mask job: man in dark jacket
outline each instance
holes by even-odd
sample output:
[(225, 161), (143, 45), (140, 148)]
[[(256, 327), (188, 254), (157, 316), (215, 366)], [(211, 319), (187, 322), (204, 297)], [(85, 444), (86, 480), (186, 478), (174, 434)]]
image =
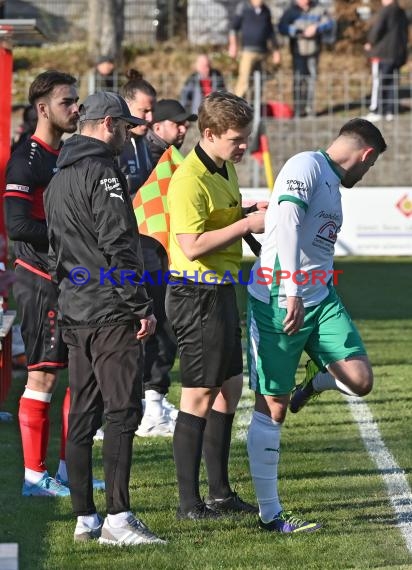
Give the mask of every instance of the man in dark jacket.
[(128, 81), (122, 88), (122, 94), (127, 103), (131, 113), (136, 117), (143, 119), (144, 124), (139, 125), (131, 129), (130, 133), (130, 137), (127, 141), (119, 157), (120, 168), (126, 177), (129, 191), (132, 198), (148, 178), (153, 168), (154, 160), (150, 153), (145, 135), (146, 135), (153, 118), (153, 111), (156, 101), (156, 90), (143, 76), (140, 72), (134, 69), (130, 69), (127, 74)]
[(397, 81), (399, 69), (407, 62), (408, 29), (408, 20), (405, 12), (399, 5), (397, 0), (382, 0), (382, 8), (378, 13), (368, 33), (368, 41), (364, 46), (371, 59), (372, 69), (372, 86), (370, 112), (366, 118), (371, 121), (379, 121), (384, 114), (387, 121), (392, 121), (398, 109), (398, 98)]
[(285, 10), (279, 22), (279, 30), (281, 34), (289, 37), (290, 49), (292, 55), (294, 108), (295, 116), (301, 117), (315, 114), (314, 103), (318, 64), (323, 38), (333, 34), (335, 27), (335, 23), (324, 7), (311, 0), (295, 0), (290, 7)]
[(231, 25), (229, 36), (229, 56), (236, 59), (239, 50), (238, 39), (239, 34), (242, 39), (242, 46), (238, 79), (234, 91), (237, 96), (244, 97), (248, 90), (250, 77), (255, 69), (260, 69), (267, 56), (270, 48), (272, 52), (272, 61), (274, 65), (279, 65), (281, 60), (279, 48), (274, 27), (272, 23), (272, 17), (269, 7), (261, 0), (249, 0), (238, 3)]
[(199, 54), (196, 58), (194, 68), (194, 72), (187, 78), (181, 91), (180, 102), (186, 110), (196, 114), (203, 99), (213, 91), (223, 91), (226, 89), (223, 77), (220, 71), (212, 67), (208, 54)]
[[(63, 337), (69, 349), (69, 380), (71, 391), (71, 402), (67, 448), (67, 464), (73, 509), (78, 518), (74, 536), (77, 542), (99, 537), (101, 543), (128, 545), (163, 542), (130, 512), (129, 485), (133, 437), (141, 412), (141, 391), (137, 358), (139, 341), (154, 333), (156, 321), (142, 281), (143, 263), (138, 232), (125, 179), (114, 161), (129, 136), (129, 129), (143, 122), (132, 116), (124, 99), (115, 93), (99, 92), (88, 97), (80, 108), (80, 135), (73, 136), (64, 146), (57, 162), (58, 171), (45, 193), (45, 208), (48, 226), (50, 270), (59, 287), (59, 317), (63, 330)], [(103, 456), (106, 485), (107, 516), (104, 523), (97, 513), (93, 498), (91, 466), (93, 435), (100, 424), (103, 410), (106, 422)]]
[(146, 138), (153, 161), (153, 169), (156, 165), (164, 151), (172, 145), (178, 149), (182, 146), (188, 129), (191, 123), (197, 121), (197, 114), (186, 111), (179, 101), (172, 99), (162, 99), (157, 102), (154, 110), (152, 123), (146, 134)]

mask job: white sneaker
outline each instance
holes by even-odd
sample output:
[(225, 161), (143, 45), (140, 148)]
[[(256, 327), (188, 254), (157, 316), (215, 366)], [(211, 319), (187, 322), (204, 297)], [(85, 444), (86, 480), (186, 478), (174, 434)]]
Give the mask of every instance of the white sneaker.
[(394, 119), (394, 115), (391, 113), (387, 113), (385, 116), (385, 120), (389, 122), (393, 121)]
[(363, 118), (371, 122), (378, 122), (382, 119), (382, 115), (378, 113), (374, 112), (370, 112), (364, 117)]
[(162, 406), (164, 410), (164, 413), (170, 417), (173, 421), (177, 420), (178, 413), (179, 411), (172, 403), (168, 401), (166, 396), (165, 395), (162, 401)]
[(95, 442), (96, 441), (103, 441), (104, 439), (104, 431), (102, 427), (96, 431), (96, 433), (93, 438)]
[(175, 422), (168, 415), (164, 414), (161, 417), (157, 418), (145, 414), (139, 427), (135, 433), (140, 437), (154, 437), (158, 436), (163, 437), (169, 437), (173, 435), (175, 426)]
[(122, 546), (127, 545), (156, 544), (166, 544), (166, 541), (158, 537), (148, 529), (148, 527), (141, 521), (130, 514), (126, 520), (126, 525), (119, 528), (111, 527), (106, 516), (99, 540), (99, 544), (109, 544)]
[(101, 536), (101, 532), (103, 524), (103, 520), (98, 514), (98, 525), (95, 529), (88, 526), (83, 522), (77, 521), (74, 533), (74, 542), (84, 542), (99, 538)]

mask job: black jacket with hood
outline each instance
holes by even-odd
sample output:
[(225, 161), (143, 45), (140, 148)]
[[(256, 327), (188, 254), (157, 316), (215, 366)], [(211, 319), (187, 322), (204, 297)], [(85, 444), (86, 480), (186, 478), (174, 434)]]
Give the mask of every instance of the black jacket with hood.
[(372, 44), (372, 48), (370, 52), (371, 57), (375, 57), (381, 60), (393, 62), (398, 69), (405, 64), (407, 60), (408, 44), (408, 27), (409, 25), (406, 13), (395, 1), (381, 8), (377, 15), (368, 34), (368, 42)]
[(136, 322), (152, 313), (152, 304), (146, 293), (143, 281), (144, 267), (137, 227), (125, 178), (116, 164), (110, 148), (102, 141), (82, 135), (74, 135), (65, 142), (57, 162), (58, 170), (44, 193), (44, 203), (48, 229), (50, 273), (59, 286), (59, 319), (64, 327), (88, 327), (114, 325), (132, 321)]

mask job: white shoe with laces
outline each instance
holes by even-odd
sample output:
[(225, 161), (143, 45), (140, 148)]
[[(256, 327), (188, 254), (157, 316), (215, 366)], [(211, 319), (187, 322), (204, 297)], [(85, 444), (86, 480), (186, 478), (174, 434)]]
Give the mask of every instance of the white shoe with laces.
[(149, 544), (166, 544), (166, 541), (160, 538), (150, 531), (146, 525), (132, 514), (130, 513), (125, 522), (125, 525), (119, 528), (115, 528), (110, 525), (106, 516), (101, 532), (101, 535), (99, 539), (99, 544), (105, 544), (123, 546)]
[(101, 532), (103, 524), (103, 520), (98, 514), (98, 525), (95, 527), (90, 527), (83, 522), (78, 520), (75, 528), (74, 535), (74, 542), (84, 542), (99, 538), (101, 536)]
[(145, 414), (142, 419), (141, 423), (139, 427), (136, 431), (136, 435), (140, 437), (169, 437), (173, 436), (175, 426), (175, 422), (171, 419), (169, 415), (165, 414), (159, 417), (155, 417)]

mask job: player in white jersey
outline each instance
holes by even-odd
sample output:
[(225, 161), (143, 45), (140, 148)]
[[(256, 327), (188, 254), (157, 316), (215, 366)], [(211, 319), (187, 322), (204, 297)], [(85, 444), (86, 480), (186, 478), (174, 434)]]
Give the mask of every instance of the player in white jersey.
[[(255, 391), (255, 407), (248, 433), (248, 450), (251, 472), (260, 510), (259, 526), (265, 530), (286, 533), (316, 531), (321, 524), (301, 520), (283, 509), (278, 497), (277, 482), (281, 427), (286, 415), (288, 404), (292, 412), (297, 412), (315, 395), (325, 390), (332, 389), (360, 397), (370, 392), (373, 384), (372, 369), (360, 336), (335, 290), (333, 265), (334, 245), (342, 224), (340, 185), (351, 188), (363, 177), (386, 148), (386, 143), (377, 127), (364, 119), (353, 119), (345, 124), (327, 151), (303, 152), (289, 159), (277, 177), (265, 220), (266, 226), (261, 255), (253, 269), (253, 281), (249, 286), (248, 325), (248, 357), (251, 388)], [(312, 360), (307, 364), (305, 381), (294, 390), (294, 377), (304, 349)]]
[[(250, 295), (268, 304), (271, 297), (277, 299), (280, 307), (287, 308), (287, 296), (301, 296), (305, 306), (317, 305), (327, 296), (328, 290), (324, 284), (326, 276), (328, 282), (332, 275), (334, 244), (342, 223), (342, 215), (339, 174), (324, 151), (302, 152), (289, 159), (279, 174), (269, 207), (265, 224), (265, 233), (261, 256), (257, 261), (253, 269), (254, 278), (249, 287)], [(286, 222), (287, 226), (294, 223), (293, 218), (295, 211), (300, 215), (304, 215), (305, 221), (299, 233), (299, 257), (296, 247), (292, 247), (289, 232), (278, 232), (278, 226), (285, 214), (279, 205), (285, 202), (289, 204)], [(311, 274), (317, 269), (316, 275)]]

